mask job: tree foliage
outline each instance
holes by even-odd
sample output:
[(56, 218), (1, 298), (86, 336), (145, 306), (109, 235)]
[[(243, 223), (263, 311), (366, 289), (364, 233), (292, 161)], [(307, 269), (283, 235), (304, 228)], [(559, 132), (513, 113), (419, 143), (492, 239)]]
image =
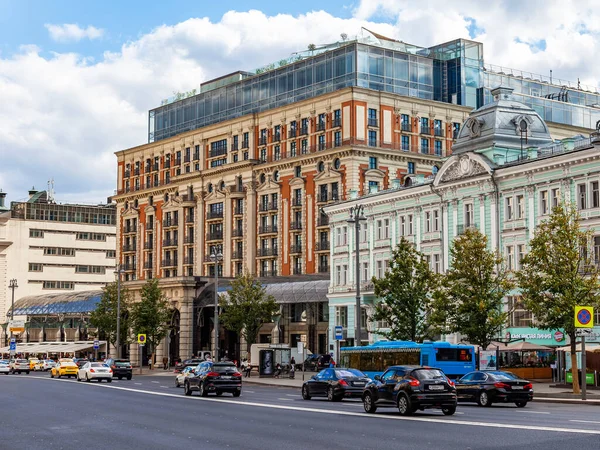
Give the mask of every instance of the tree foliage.
[(390, 330), (377, 329), (378, 333), (391, 340), (400, 340), (421, 341), (429, 336), (429, 323), (427, 314), (431, 300), (430, 295), (436, 284), (436, 278), (423, 254), (417, 251), (410, 242), (402, 238), (393, 253), (389, 269), (382, 278), (373, 277), (375, 295), (382, 299), (375, 307), (375, 311), (371, 317), (372, 321), (388, 321)]
[(502, 265), (503, 259), (487, 248), (487, 237), (478, 230), (469, 228), (460, 236), (455, 239), (450, 250), (452, 266), (442, 278), (441, 287), (435, 294), (431, 319), (436, 325), (439, 331), (445, 333), (457, 332), (463, 334), (469, 342), (486, 348), (505, 326), (508, 313), (503, 311), (503, 299), (515, 285)]
[(247, 351), (249, 351), (252, 344), (256, 342), (260, 328), (266, 322), (271, 322), (273, 315), (277, 313), (279, 308), (273, 296), (266, 294), (265, 290), (260, 281), (250, 274), (246, 273), (237, 277), (233, 280), (227, 297), (221, 296), (220, 303), (223, 308), (220, 318), (224, 327), (230, 330), (235, 331), (244, 338), (247, 344)]
[(132, 328), (135, 335), (140, 334), (146, 334), (147, 343), (150, 347), (153, 355), (160, 343), (168, 334), (173, 311), (158, 284), (158, 279), (150, 279), (143, 286), (141, 292), (141, 301), (132, 305)]
[[(107, 341), (114, 346), (116, 345), (117, 325), (118, 295), (118, 286), (116, 280), (102, 288), (102, 294), (101, 299), (96, 308), (90, 315), (90, 323), (105, 335)], [(129, 292), (127, 288), (121, 286), (120, 313), (121, 311), (120, 330), (120, 344), (126, 344), (130, 342), (129, 331), (130, 324), (129, 322), (131, 301)]]
[(549, 219), (539, 224), (530, 245), (530, 252), (522, 259), (522, 268), (517, 276), (522, 293), (523, 305), (533, 313), (536, 326), (542, 329), (551, 330), (561, 329), (570, 337), (573, 372), (573, 389), (575, 393), (580, 392), (577, 373), (576, 340), (574, 321), (575, 307), (579, 305), (584, 306), (597, 306), (597, 296), (599, 288), (598, 267), (595, 263), (594, 253), (591, 244), (592, 235), (590, 231), (580, 230), (580, 214), (574, 205), (563, 203), (553, 209)]

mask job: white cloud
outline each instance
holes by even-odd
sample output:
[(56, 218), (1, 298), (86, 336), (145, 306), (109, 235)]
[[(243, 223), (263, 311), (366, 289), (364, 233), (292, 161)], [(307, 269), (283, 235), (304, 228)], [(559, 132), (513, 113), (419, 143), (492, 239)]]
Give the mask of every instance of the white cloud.
[[(98, 62), (87, 56), (70, 53), (48, 53), (35, 46), (23, 46), (16, 55), (0, 57), (0, 186), (13, 200), (24, 197), (31, 184), (43, 189), (49, 177), (55, 179), (58, 200), (101, 202), (116, 189), (116, 160), (113, 152), (147, 142), (147, 112), (174, 92), (197, 88), (201, 82), (237, 70), (250, 70), (307, 48), (310, 43), (321, 44), (336, 41), (344, 31), (352, 38), (364, 26), (385, 35), (419, 45), (430, 45), (469, 35), (469, 27), (473, 19), (482, 33), (476, 38), (484, 43), (486, 61), (546, 74), (553, 67), (555, 76), (597, 84), (596, 61), (600, 61), (600, 16), (591, 7), (592, 1), (562, 8), (558, 2), (538, 4), (532, 1), (530, 9), (537, 13), (518, 17), (511, 1), (490, 5), (473, 2), (429, 2), (420, 10), (407, 7), (408, 2), (389, 1), (361, 2), (352, 19), (340, 19), (322, 11), (296, 16), (285, 15), (267, 16), (259, 11), (227, 12), (217, 23), (205, 18), (193, 18), (172, 26), (163, 25), (125, 45), (117, 52), (106, 52)], [(546, 50), (532, 50), (527, 43), (537, 43), (543, 39), (546, 43)], [(392, 23), (375, 23), (373, 18), (389, 15)]]
[(52, 24), (44, 24), (52, 40), (59, 42), (64, 42), (79, 41), (86, 38), (91, 40), (101, 38), (104, 34), (104, 30), (90, 25), (85, 28), (81, 28), (78, 24), (64, 24), (60, 25)]

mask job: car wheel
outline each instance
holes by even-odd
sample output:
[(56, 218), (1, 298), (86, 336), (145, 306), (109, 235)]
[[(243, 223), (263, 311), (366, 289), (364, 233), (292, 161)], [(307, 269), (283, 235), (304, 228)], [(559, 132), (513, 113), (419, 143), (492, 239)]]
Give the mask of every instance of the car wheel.
[(53, 378), (54, 378), (54, 374), (55, 373), (51, 372), (50, 377)]
[(310, 400), (311, 398), (310, 394), (309, 393), (308, 386), (306, 385), (305, 384), (302, 388), (302, 398), (305, 400)]
[(528, 402), (526, 401), (518, 401), (514, 403), (517, 405), (516, 406), (520, 408), (522, 408), (526, 406)]
[(86, 382), (90, 382), (91, 381), (88, 374), (86, 372)]
[(218, 396), (222, 396), (223, 392), (219, 391), (217, 391), (216, 394)]
[(406, 395), (402, 394), (398, 396), (398, 409), (400, 413), (400, 414), (405, 416), (413, 414), (414, 411), (410, 401)]
[(199, 393), (201, 397), (207, 397), (208, 395), (208, 393), (205, 388), (204, 383), (205, 382), (201, 382), (199, 388)]
[(62, 375), (61, 376), (59, 372), (57, 375), (58, 380), (59, 379), (63, 376)]
[(185, 382), (184, 385), (184, 393), (186, 396), (190, 396), (192, 395), (192, 391), (191, 390), (188, 382)]
[(333, 402), (335, 399), (334, 392), (332, 387), (329, 387), (327, 393), (327, 397), (328, 401), (329, 401)]
[(368, 392), (364, 394), (363, 399), (363, 405), (365, 412), (370, 413), (375, 413), (377, 409), (377, 406), (376, 406), (373, 398), (371, 393)]
[(117, 379), (122, 380), (122, 377), (120, 376), (117, 377), (119, 378)]
[(241, 391), (237, 391), (233, 392), (233, 397), (240, 397), (241, 393)]
[(111, 383), (112, 381), (112, 379), (111, 378), (107, 378), (106, 382), (107, 380), (107, 383)]
[(132, 378), (132, 377), (130, 374), (128, 377), (127, 375), (127, 380), (131, 380)]
[(78, 373), (77, 377), (76, 377), (78, 382), (81, 382), (81, 379)]
[(448, 407), (442, 408), (442, 411), (444, 415), (454, 415), (456, 411), (456, 406), (452, 406), (454, 407)]
[(31, 371), (27, 371), (26, 374), (29, 374), (30, 372)]
[(484, 407), (490, 406), (491, 404), (487, 391), (481, 391), (478, 396), (477, 401), (478, 405)]
[(175, 383), (176, 388), (182, 387), (181, 386), (178, 380), (176, 378)]

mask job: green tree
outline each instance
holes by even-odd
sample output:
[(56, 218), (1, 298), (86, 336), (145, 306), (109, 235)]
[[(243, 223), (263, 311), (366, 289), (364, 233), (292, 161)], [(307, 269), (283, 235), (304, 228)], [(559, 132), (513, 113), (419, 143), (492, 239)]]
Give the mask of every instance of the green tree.
[[(118, 286), (116, 280), (102, 288), (102, 294), (101, 299), (96, 308), (90, 315), (90, 321), (91, 325), (97, 328), (99, 332), (103, 333), (107, 341), (114, 346), (116, 345), (117, 325)], [(129, 334), (129, 329), (130, 325), (129, 321), (130, 313), (130, 294), (127, 288), (121, 287), (121, 301), (120, 310), (121, 314), (120, 323), (120, 345), (130, 343)]]
[(502, 264), (502, 258), (494, 252), (487, 249), (487, 238), (478, 230), (469, 228), (453, 242), (450, 252), (452, 266), (441, 279), (441, 287), (434, 296), (432, 319), (441, 333), (462, 333), (470, 343), (486, 348), (505, 326), (508, 313), (503, 311), (504, 297), (514, 288), (514, 284)]
[(247, 344), (247, 351), (250, 351), (251, 345), (256, 342), (260, 328), (264, 323), (272, 321), (273, 316), (280, 309), (273, 296), (267, 295), (265, 290), (260, 281), (250, 274), (246, 273), (236, 277), (232, 282), (227, 297), (221, 296), (220, 301), (223, 311), (220, 316), (223, 325), (226, 329), (234, 331), (244, 338)]
[(384, 277), (380, 278), (373, 277), (375, 295), (383, 300), (375, 306), (375, 311), (371, 317), (372, 321), (385, 321), (389, 323), (389, 331), (377, 329), (378, 333), (392, 340), (401, 340), (420, 341), (429, 336), (428, 312), (431, 292), (435, 290), (436, 278), (423, 254), (417, 251), (412, 243), (402, 238), (393, 253), (389, 268)]
[(522, 260), (522, 269), (517, 275), (522, 294), (524, 306), (533, 313), (535, 322), (539, 328), (549, 330), (561, 329), (570, 337), (571, 359), (573, 375), (573, 393), (579, 393), (578, 364), (576, 357), (576, 338), (574, 320), (575, 306), (598, 306), (597, 296), (599, 288), (599, 271), (590, 248), (592, 233), (581, 229), (579, 212), (574, 205), (563, 203), (554, 208), (549, 218), (538, 225), (534, 237), (530, 243), (530, 251)]
[(133, 305), (131, 309), (132, 313), (131, 321), (134, 334), (146, 334), (146, 339), (151, 351), (151, 359), (154, 363), (154, 355), (157, 347), (166, 336), (170, 328), (170, 323), (173, 311), (158, 284), (158, 279), (150, 279), (143, 286), (141, 292), (141, 301)]

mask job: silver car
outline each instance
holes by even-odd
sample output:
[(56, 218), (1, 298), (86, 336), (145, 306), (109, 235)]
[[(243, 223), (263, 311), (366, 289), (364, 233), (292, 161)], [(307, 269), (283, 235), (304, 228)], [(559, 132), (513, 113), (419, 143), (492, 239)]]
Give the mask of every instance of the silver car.
[(28, 360), (26, 359), (18, 359), (14, 360), (11, 360), (10, 367), (11, 372), (12, 374), (17, 373), (22, 374), (20, 373), (24, 372), (28, 374), (30, 373), (30, 364)]
[(0, 360), (0, 373), (3, 373), (7, 375), (10, 373), (10, 366), (8, 361), (6, 360)]

